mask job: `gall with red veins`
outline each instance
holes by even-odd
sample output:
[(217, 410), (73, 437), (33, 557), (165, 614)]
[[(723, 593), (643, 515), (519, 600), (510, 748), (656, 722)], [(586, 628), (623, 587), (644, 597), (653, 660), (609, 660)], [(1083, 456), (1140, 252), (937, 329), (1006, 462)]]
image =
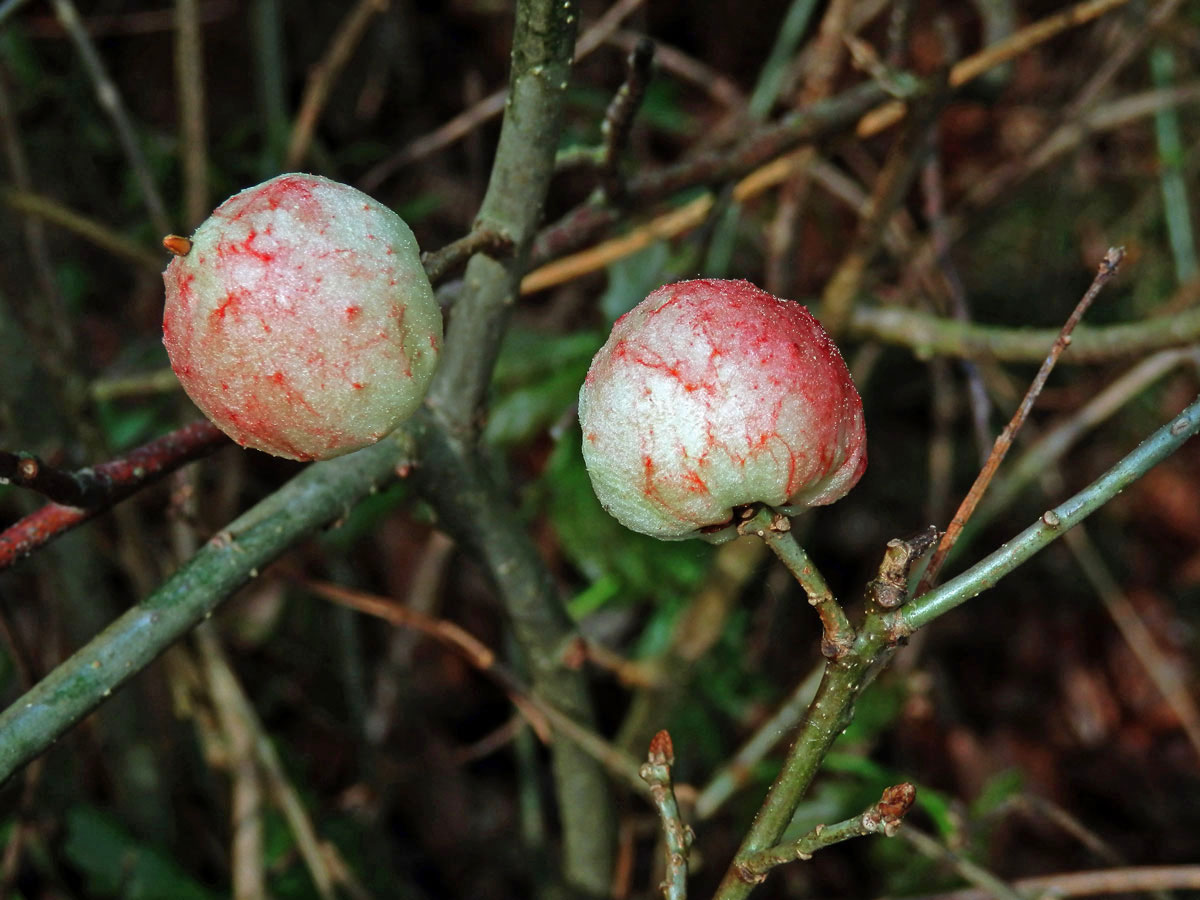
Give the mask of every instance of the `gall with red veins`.
[(219, 427), (240, 444), (297, 460), (322, 459), (353, 451), (381, 439), (415, 411), (424, 396), (435, 367), (442, 338), (442, 319), (412, 231), (395, 213), (354, 188), (313, 175), (286, 174), (239, 193), (222, 204), (189, 239), (176, 239), (184, 254), (175, 257), (165, 271), (164, 341), (174, 370), (191, 399)]
[(630, 529), (666, 540), (696, 537), (734, 519), (734, 508), (760, 502), (789, 512), (838, 500), (856, 484), (867, 466), (862, 403), (838, 348), (803, 305), (768, 294), (747, 281), (704, 279), (665, 285), (617, 321), (606, 344), (595, 357), (580, 393), (579, 414), (583, 432), (583, 454), (595, 491), (605, 508)]

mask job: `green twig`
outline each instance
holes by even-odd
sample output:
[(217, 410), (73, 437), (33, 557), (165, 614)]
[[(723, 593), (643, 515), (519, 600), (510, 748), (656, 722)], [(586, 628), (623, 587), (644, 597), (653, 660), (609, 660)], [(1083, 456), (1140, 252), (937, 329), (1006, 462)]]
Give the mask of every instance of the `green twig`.
[[(1168, 106), (1155, 111), (1155, 131), (1161, 170), (1160, 178), (1165, 217), (1177, 278), (1182, 283), (1195, 277), (1199, 269), (1196, 254), (1195, 235), (1193, 231), (1187, 184), (1183, 170), (1185, 150), (1180, 130), (1178, 109)], [(1167, 90), (1173, 87), (1175, 65), (1174, 54), (1167, 45), (1159, 45), (1150, 52), (1151, 71), (1156, 87)]]
[(879, 833), (892, 837), (899, 828), (905, 815), (913, 804), (916, 794), (915, 787), (908, 782), (885, 788), (879, 803), (874, 804), (858, 816), (830, 825), (818, 825), (811, 831), (796, 840), (760, 851), (745, 858), (738, 864), (745, 881), (762, 881), (771, 868), (794, 861), (811, 859), (816, 851), (853, 838)]
[(1025, 900), (1024, 896), (988, 870), (944, 846), (942, 843), (914, 828), (906, 828), (902, 836), (923, 854), (933, 859), (951, 864), (963, 879), (983, 891), (993, 900)]
[[(562, 655), (577, 635), (552, 578), (526, 531), (512, 527), (518, 517), (475, 442), (499, 344), (516, 298), (553, 172), (579, 11), (575, 0), (518, 0), (508, 100), (487, 192), (473, 228), (511, 240), (514, 252), (501, 261), (479, 252), (467, 264), (463, 290), (450, 319), (440, 367), (427, 399), (427, 409), (410, 423), (423, 453), (417, 476), (425, 497), (432, 503), (443, 527), (473, 552), (494, 581), (530, 670), (534, 688), (541, 697), (587, 728), (594, 722), (584, 672), (567, 665)], [(608, 893), (613, 867), (616, 827), (611, 788), (600, 764), (569, 740), (552, 745), (552, 767), (563, 832), (563, 874), (569, 887), (598, 897)]]
[[(1060, 330), (994, 326), (960, 322), (930, 314), (900, 308), (866, 308), (859, 306), (852, 314), (848, 335), (859, 340), (872, 339), (909, 348), (919, 357), (926, 358), (936, 355), (990, 359), (1008, 362), (1041, 362), (1056, 339)], [(1193, 343), (1200, 339), (1200, 305), (1175, 315), (1163, 316), (1133, 323), (1105, 326), (1080, 325), (1074, 332), (1068, 361), (1077, 364), (1096, 364)]]
[(1106, 474), (1054, 510), (1048, 511), (1036, 524), (971, 569), (890, 614), (868, 615), (850, 652), (828, 663), (818, 692), (805, 717), (781, 771), (717, 891), (717, 900), (739, 900), (749, 894), (755, 883), (745, 878), (739, 866), (754, 854), (778, 843), (834, 740), (851, 722), (855, 701), (889, 660), (897, 643), (908, 634), (988, 588), (1114, 496), (1200, 431), (1200, 397), (1188, 408), (1156, 432)]
[(666, 874), (661, 886), (665, 900), (687, 900), (688, 855), (693, 838), (692, 830), (683, 824), (674, 792), (671, 776), (671, 768), (674, 763), (673, 743), (667, 730), (660, 730), (650, 742), (647, 762), (640, 768), (640, 775), (650, 788), (652, 800), (661, 819), (666, 849)]
[(754, 733), (724, 764), (697, 795), (694, 804), (694, 814), (700, 822), (712, 817), (734, 793), (750, 781), (755, 768), (767, 755), (803, 718), (817, 691), (822, 675), (822, 667), (818, 664), (794, 689), (770, 717), (758, 725)]

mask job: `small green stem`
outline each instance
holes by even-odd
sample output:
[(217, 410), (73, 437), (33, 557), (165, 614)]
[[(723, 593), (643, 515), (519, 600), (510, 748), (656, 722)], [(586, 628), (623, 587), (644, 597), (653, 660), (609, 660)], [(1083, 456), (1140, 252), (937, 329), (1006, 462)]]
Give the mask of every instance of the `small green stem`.
[(819, 571), (792, 533), (790, 520), (783, 514), (769, 508), (764, 508), (738, 527), (741, 534), (754, 534), (763, 539), (803, 587), (810, 603), (818, 613), (823, 625), (822, 652), (827, 658), (837, 659), (849, 651), (855, 640), (855, 630)]
[(832, 825), (819, 825), (797, 840), (775, 846), (749, 855), (738, 864), (745, 881), (761, 881), (772, 867), (799, 860), (809, 860), (817, 850), (854, 838), (882, 832), (889, 837), (894, 835), (915, 797), (915, 789), (912, 784), (905, 783), (887, 788), (880, 801), (857, 816)]
[(655, 735), (650, 744), (647, 762), (641, 766), (640, 773), (642, 778), (649, 786), (652, 798), (661, 818), (666, 848), (666, 875), (661, 886), (665, 900), (686, 900), (688, 868), (687, 860), (693, 837), (691, 830), (684, 825), (681, 818), (671, 779), (671, 767), (674, 763), (673, 745), (668, 732), (663, 729)]

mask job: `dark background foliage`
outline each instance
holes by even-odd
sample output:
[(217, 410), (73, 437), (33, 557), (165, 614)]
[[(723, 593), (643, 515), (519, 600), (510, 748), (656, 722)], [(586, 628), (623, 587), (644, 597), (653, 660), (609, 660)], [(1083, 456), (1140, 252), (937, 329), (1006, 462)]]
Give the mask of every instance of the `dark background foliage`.
[[(460, 626), (521, 667), (486, 574), (436, 530), (429, 510), (402, 481), (353, 508), (337, 527), (298, 545), (214, 617), (232, 664), (309, 815), (365, 892), (378, 897), (529, 897), (555, 859), (556, 818), (544, 751), (494, 684), (441, 644), (329, 603), (307, 581), (316, 578), (399, 599)], [(912, 823), (1006, 880), (1066, 870), (1189, 862), (1200, 858), (1200, 754), (1066, 545), (1058, 544), (985, 595), (922, 632), (867, 695), (797, 819), (797, 827), (849, 817), (904, 778), (919, 786)], [(763, 236), (779, 205), (776, 190), (745, 203), (732, 231), (716, 212), (701, 228), (521, 301), (499, 360), (485, 434), (520, 515), (586, 636), (628, 663), (664, 660), (677, 622), (693, 614), (719, 631), (693, 667), (657, 673), (677, 690), (671, 705), (641, 729), (671, 728), (680, 783), (700, 787), (818, 662), (818, 624), (797, 585), (763, 556), (718, 584), (713, 547), (655, 542), (626, 532), (598, 508), (579, 460), (573, 396), (612, 319), (661, 282), (700, 273), (762, 280), (769, 265), (782, 266), (787, 294), (815, 303), (855, 232), (856, 213), (826, 188), (811, 187), (792, 246), (780, 259)], [(0, 445), (70, 468), (110, 458), (198, 415), (175, 387), (145, 380), (167, 365), (160, 338), (162, 287), (158, 275), (61, 227), (45, 226), (46, 260), (36, 259), (15, 193), (42, 195), (154, 253), (160, 235), (81, 59), (47, 4), (32, 1), (0, 27), (6, 190), (0, 221)], [(200, 897), (225, 895), (231, 880), (229, 771), (213, 701), (197, 684), (198, 653), (187, 641), (137, 678), (25, 773), (0, 789), (0, 832), (10, 843), (0, 882), (12, 897)], [(1079, 298), (1107, 245), (1126, 244), (1129, 261), (1088, 319), (1098, 325), (1182, 312), (1195, 302), (1164, 224), (1163, 172), (1180, 165), (1193, 203), (1197, 155), (1194, 95), (1179, 111), (1185, 156), (1167, 160), (1150, 116), (1093, 134), (979, 208), (967, 209), (951, 259), (978, 323), (1057, 328)], [(302, 168), (362, 186), (404, 215), (427, 250), (467, 233), (485, 190), (499, 119), (484, 120), (459, 140), (381, 175), (380, 164), (506, 83), (512, 9), (493, 0), (395, 1), (375, 18), (334, 84)], [(8, 703), (179, 565), (181, 543), (202, 541), (299, 470), (296, 464), (230, 448), (157, 485), (0, 575), (0, 686)], [(980, 463), (961, 366), (852, 334), (841, 342), (865, 398), (872, 463), (847, 499), (797, 520), (808, 551), (852, 609), (889, 539), (947, 519)], [(347, 12), (339, 3), (214, 0), (202, 3), (209, 205), (282, 169), (287, 136), (310, 74)], [(622, 26), (665, 44), (621, 166), (632, 174), (729, 144), (749, 127), (741, 117), (788, 3), (645, 3)], [(941, 109), (935, 152), (950, 209), (994, 173), (1027, 164), (1100, 66), (1140, 36), (1149, 4), (1135, 4), (1027, 52)], [(1093, 549), (1153, 641), (1153, 661), (1194, 695), (1200, 577), (1200, 449), (1192, 445), (1151, 473), (1089, 525)], [(80, 10), (128, 110), (175, 232), (195, 228), (184, 209), (173, 25), (170, 6), (102, 0)], [(952, 569), (981, 556), (1102, 471), (1195, 394), (1195, 355), (1122, 396), (1119, 413), (1091, 430), (977, 531)], [(924, 894), (961, 883), (957, 870), (897, 837), (848, 843), (776, 872), (756, 897)], [(1175, 85), (1195, 86), (1200, 10), (1185, 3), (1084, 112), (1102, 111), (1155, 85), (1147, 53), (1172, 54)], [(906, 65), (923, 74), (982, 45), (975, 4), (914, 3)], [(717, 816), (696, 825), (695, 896), (712, 892), (774, 773), (769, 757)], [(610, 41), (579, 63), (569, 93), (563, 147), (596, 143), (606, 104), (624, 76), (626, 47)], [(1076, 366), (1067, 352), (1013, 457), (1066, 420), (1138, 360), (1127, 356)], [(658, 876), (654, 811), (614, 782), (622, 823), (623, 896), (652, 896)], [(601, 732), (640, 757), (646, 737), (630, 724), (635, 668), (589, 663)], [(266, 883), (280, 899), (316, 896), (291, 832), (273, 807), (264, 815)], [(868, 191), (896, 137), (893, 130), (861, 141), (848, 131), (821, 143), (821, 160)], [(994, 403), (992, 434), (1007, 420), (1037, 363), (983, 359), (978, 364)], [(912, 253), (881, 252), (867, 273), (870, 302), (912, 302)], [(575, 169), (554, 180), (546, 216), (551, 221), (587, 197), (595, 176)], [(29, 494), (0, 486), (0, 524), (7, 525), (39, 505)], [(918, 234), (929, 228), (927, 197), (918, 184), (900, 208)], [(1019, 25), (1053, 14), (1061, 4), (1023, 1), (1012, 11)], [(886, 11), (859, 32), (879, 49), (888, 45)], [(696, 605), (715, 582), (722, 600), (706, 613)], [(843, 63), (834, 90), (865, 77)], [(12, 146), (28, 159), (27, 182), (12, 168)], [(619, 233), (656, 210), (631, 208)], [(606, 6), (583, 3), (585, 30)], [(724, 260), (712, 248), (722, 234), (732, 247)]]

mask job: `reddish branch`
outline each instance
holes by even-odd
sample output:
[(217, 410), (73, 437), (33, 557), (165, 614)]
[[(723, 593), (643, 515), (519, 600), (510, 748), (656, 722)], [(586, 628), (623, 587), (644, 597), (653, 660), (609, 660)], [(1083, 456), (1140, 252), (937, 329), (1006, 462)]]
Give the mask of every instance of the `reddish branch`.
[(1107, 251), (1090, 286), (1062, 328), (1058, 337), (1030, 386), (1021, 404), (996, 441), (988, 458), (968, 493), (960, 505), (930, 561), (919, 585), (913, 596), (920, 596), (932, 586), (949, 551), (953, 547), (967, 522), (979, 504), (995, 473), (1007, 454), (1059, 358), (1071, 342), (1071, 334), (1102, 289), (1116, 275), (1124, 256), (1124, 247), (1114, 247)]
[(0, 478), (42, 494), (53, 502), (15, 523), (0, 534), (0, 569), (7, 568), (39, 547), (183, 465), (211, 453), (229, 443), (229, 439), (207, 420), (190, 424), (133, 450), (124, 457), (72, 472), (57, 469), (30, 455), (0, 451)]

